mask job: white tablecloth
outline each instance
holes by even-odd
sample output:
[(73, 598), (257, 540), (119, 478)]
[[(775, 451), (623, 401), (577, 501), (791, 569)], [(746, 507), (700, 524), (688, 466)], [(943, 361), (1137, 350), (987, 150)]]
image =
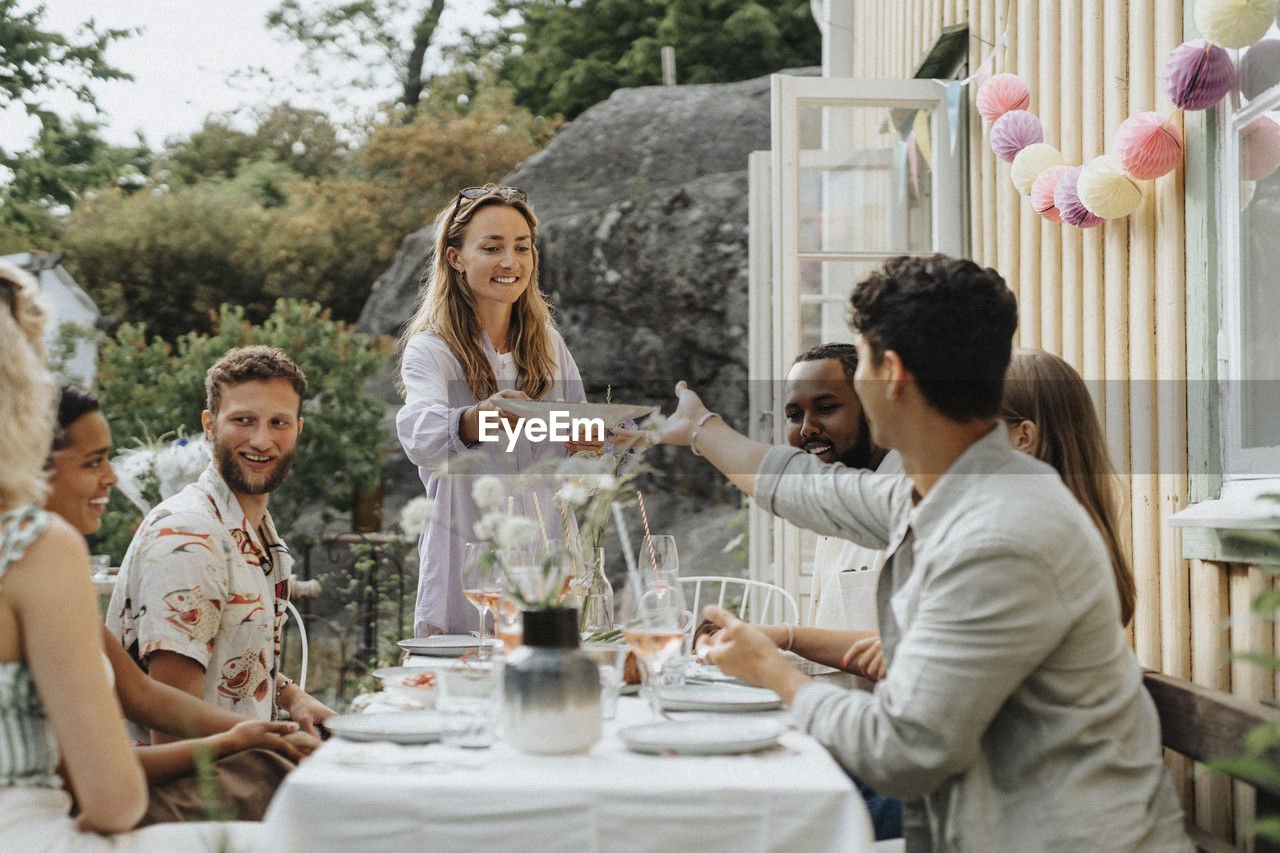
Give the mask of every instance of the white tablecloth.
[(448, 853), (452, 851), (563, 853), (700, 853), (713, 850), (806, 853), (867, 851), (873, 844), (868, 811), (848, 778), (818, 743), (802, 733), (789, 730), (778, 747), (749, 755), (705, 757), (651, 756), (628, 752), (614, 733), (620, 726), (653, 721), (647, 706), (637, 698), (621, 699), (618, 720), (606, 724), (604, 738), (585, 756), (537, 756), (522, 754), (502, 742), (487, 750), (463, 750), (433, 745), (356, 744), (332, 739), (285, 779), (266, 816), (267, 848), (278, 852), (343, 850)]

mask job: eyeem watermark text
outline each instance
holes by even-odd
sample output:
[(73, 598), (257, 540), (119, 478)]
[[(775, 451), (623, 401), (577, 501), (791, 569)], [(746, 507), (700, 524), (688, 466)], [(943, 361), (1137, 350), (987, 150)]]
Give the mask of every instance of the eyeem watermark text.
[(605, 424), (601, 418), (574, 418), (566, 411), (551, 411), (547, 420), (536, 418), (517, 418), (513, 427), (495, 411), (483, 410), (478, 412), (479, 442), (496, 442), (501, 440), (501, 433), (505, 433), (507, 440), (507, 453), (512, 451), (522, 433), (531, 442), (576, 442), (603, 441), (605, 437)]

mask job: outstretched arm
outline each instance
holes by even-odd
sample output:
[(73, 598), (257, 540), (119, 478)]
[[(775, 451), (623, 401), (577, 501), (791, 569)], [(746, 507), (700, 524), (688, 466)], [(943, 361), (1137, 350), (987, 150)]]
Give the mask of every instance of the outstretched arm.
[[(756, 472), (771, 445), (754, 441), (733, 429), (717, 414), (712, 413), (683, 380), (675, 388), (678, 399), (677, 409), (656, 433), (657, 443), (689, 447), (696, 428), (696, 452), (703, 456), (743, 491), (749, 495), (754, 494)], [(643, 441), (654, 434), (628, 430), (616, 430), (615, 435), (622, 439), (622, 443)]]

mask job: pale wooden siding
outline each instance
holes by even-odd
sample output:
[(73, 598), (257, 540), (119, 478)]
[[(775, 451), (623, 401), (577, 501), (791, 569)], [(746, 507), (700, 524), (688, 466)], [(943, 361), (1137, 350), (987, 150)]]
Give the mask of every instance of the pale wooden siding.
[[(1009, 182), (1009, 167), (991, 154), (969, 91), (971, 241), (973, 259), (1000, 270), (1020, 300), (1020, 344), (1054, 351), (1078, 368), (1091, 385), (1112, 453), (1128, 484), (1125, 533), (1131, 547), (1139, 597), (1132, 638), (1143, 665), (1252, 698), (1273, 698), (1280, 687), (1276, 679), (1249, 663), (1226, 663), (1226, 650), (1272, 651), (1280, 641), (1270, 623), (1239, 624), (1225, 630), (1225, 620), (1248, 613), (1250, 598), (1271, 582), (1256, 567), (1184, 561), (1179, 532), (1163, 520), (1188, 504), (1188, 476), (1185, 203), (1182, 169), (1151, 184), (1136, 215), (1085, 231), (1043, 222)], [(1106, 152), (1121, 120), (1138, 111), (1172, 109), (1156, 84), (1157, 67), (1170, 50), (1183, 41), (1184, 3), (1171, 0), (861, 0), (853, 5), (854, 76), (891, 78), (911, 76), (943, 26), (966, 22), (970, 29), (969, 71), (975, 70), (1003, 31), (1008, 30), (1007, 46), (994, 70), (1021, 73), (1033, 89), (1032, 109), (1045, 123), (1046, 141), (1059, 147), (1069, 163), (1078, 164)], [(1233, 820), (1230, 786), (1197, 770), (1193, 787), (1191, 768), (1174, 763), (1184, 799), (1200, 826), (1227, 838)], [(1235, 812), (1244, 813), (1250, 804), (1239, 798)]]

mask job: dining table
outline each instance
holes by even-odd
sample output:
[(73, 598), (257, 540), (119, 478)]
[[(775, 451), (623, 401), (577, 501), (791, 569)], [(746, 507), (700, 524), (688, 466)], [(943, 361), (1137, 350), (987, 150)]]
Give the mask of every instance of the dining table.
[[(659, 721), (647, 703), (636, 697), (621, 697), (614, 719), (604, 721), (602, 738), (585, 754), (549, 755), (522, 753), (500, 739), (486, 749), (467, 749), (435, 743), (412, 745), (330, 739), (286, 778), (273, 800), (263, 823), (267, 848), (276, 851), (360, 850), (392, 853), (468, 851), (557, 853), (669, 853), (719, 850), (853, 853), (874, 848), (873, 832), (867, 808), (850, 779), (816, 740), (788, 726), (773, 746), (740, 755), (642, 754), (628, 750), (619, 731)], [(750, 714), (790, 722), (786, 710)], [(698, 719), (698, 713), (671, 714), (681, 720)]]

